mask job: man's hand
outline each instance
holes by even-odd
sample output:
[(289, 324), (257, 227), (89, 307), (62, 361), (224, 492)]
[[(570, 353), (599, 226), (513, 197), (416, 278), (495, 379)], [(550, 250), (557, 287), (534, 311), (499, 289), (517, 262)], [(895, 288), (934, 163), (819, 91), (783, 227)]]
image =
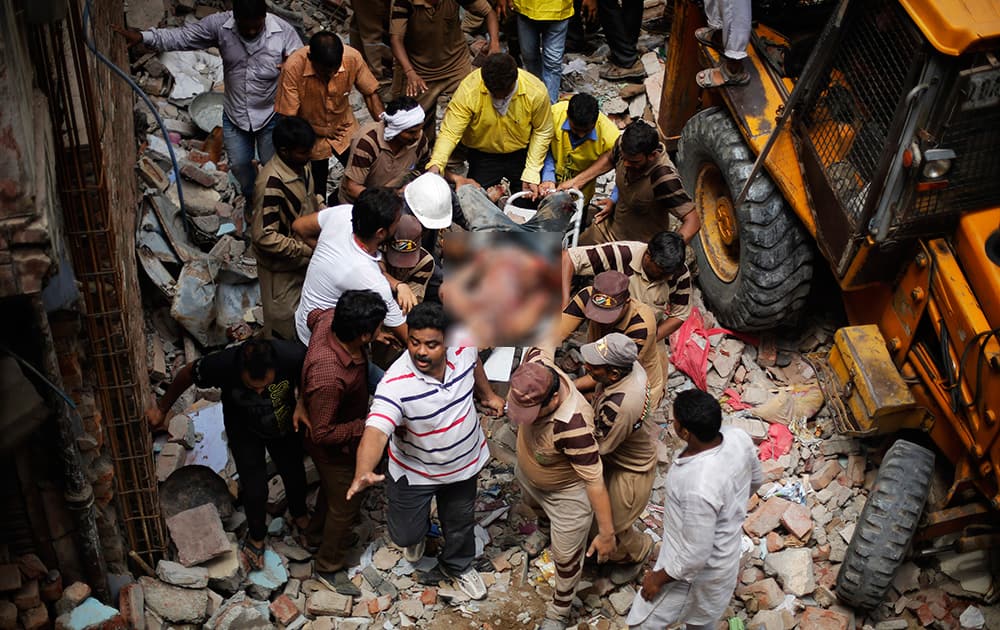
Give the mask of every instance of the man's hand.
[(385, 476), (376, 474), (372, 471), (355, 477), (346, 495), (346, 499), (349, 501), (357, 494), (363, 491), (369, 487), (384, 481)]
[(487, 398), (480, 401), (481, 405), (485, 408), (484, 411), (486, 415), (494, 417), (504, 415), (506, 403), (505, 399), (493, 392)]
[(396, 300), (399, 305), (401, 310), (404, 314), (408, 314), (417, 304), (417, 300), (410, 287), (405, 283), (400, 282), (396, 287)]
[(614, 210), (615, 202), (608, 198), (595, 202), (595, 203), (600, 209), (594, 216), (593, 223), (600, 223), (606, 220), (611, 215)]
[(506, 20), (510, 7), (510, 0), (498, 0), (495, 9), (497, 13), (499, 20), (501, 24)]
[(390, 331), (383, 328), (380, 328), (376, 335), (376, 341), (390, 346), (391, 347), (400, 347), (399, 339)]
[(596, 21), (598, 16), (597, 0), (582, 0), (581, 11), (582, 16), (586, 21), (591, 22)]
[(346, 121), (339, 124), (335, 130), (331, 139), (338, 140), (345, 136), (352, 126), (350, 121)]
[(296, 404), (292, 419), (293, 423), (293, 431), (298, 432), (300, 428), (300, 426), (304, 428), (307, 436), (311, 431), (311, 423), (305, 403), (304, 398), (300, 396)]
[(559, 184), (556, 188), (556, 190), (561, 191), (577, 189), (581, 188), (577, 183), (576, 178), (571, 178)]
[(595, 552), (598, 554), (598, 562), (603, 563), (609, 555), (615, 551), (617, 547), (616, 538), (612, 532), (611, 534), (599, 534), (593, 541), (588, 549), (586, 556), (591, 558)]
[(155, 432), (164, 428), (163, 423), (164, 425), (165, 413), (157, 406), (155, 405), (146, 410), (145, 415), (151, 431)]
[(132, 47), (142, 42), (143, 40), (142, 32), (137, 29), (129, 28), (124, 28), (115, 24), (111, 25), (112, 30), (123, 36), (126, 40), (128, 46)]
[(536, 200), (539, 195), (540, 191), (539, 185), (527, 182), (523, 182), (522, 186), (522, 190), (531, 193), (531, 198)]
[(663, 585), (663, 581), (657, 577), (657, 571), (647, 570), (644, 575), (640, 592), (641, 596), (648, 601), (653, 601), (658, 595)]
[(489, 55), (496, 54), (502, 52), (501, 46), (499, 41), (491, 39), (488, 45), (488, 49), (487, 51)]
[(406, 81), (405, 93), (407, 97), (416, 98), (428, 90), (427, 86), (423, 79), (419, 76), (415, 70), (411, 68), (405, 75)]
[(556, 185), (554, 181), (544, 181), (539, 184), (538, 189), (539, 195), (544, 196), (550, 194), (556, 190)]

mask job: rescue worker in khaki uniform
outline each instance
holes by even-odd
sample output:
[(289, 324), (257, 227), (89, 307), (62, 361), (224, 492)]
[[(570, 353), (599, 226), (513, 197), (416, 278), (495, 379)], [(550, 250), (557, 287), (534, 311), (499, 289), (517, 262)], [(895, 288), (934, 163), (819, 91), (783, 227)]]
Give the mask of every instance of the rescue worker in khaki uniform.
[[(615, 551), (615, 536), (611, 509), (598, 446), (594, 434), (593, 409), (565, 373), (561, 372), (541, 350), (532, 347), (525, 355), (525, 361), (512, 375), (507, 401), (507, 416), (518, 427), (516, 475), (527, 503), (547, 516), (551, 534), (551, 551), (555, 569), (555, 590), (540, 630), (562, 630), (568, 624), (571, 605), (582, 573), (584, 553), (589, 557), (596, 551), (600, 562)], [(594, 519), (599, 532), (588, 548), (587, 539)], [(540, 529), (544, 530), (546, 522), (540, 518)]]
[[(651, 308), (630, 295), (628, 276), (618, 271), (606, 271), (595, 276), (593, 285), (579, 291), (562, 313), (556, 335), (556, 342), (561, 343), (574, 332), (585, 319), (588, 323), (587, 342), (594, 342), (612, 332), (620, 332), (635, 342), (638, 349), (638, 360), (646, 372), (653, 408), (657, 407), (663, 396), (667, 358), (664, 345), (657, 342), (656, 332), (657, 328), (656, 318)], [(576, 387), (583, 392), (593, 391), (597, 383), (591, 376), (587, 375), (576, 379)]]
[(685, 189), (675, 167), (660, 140), (656, 129), (644, 121), (638, 120), (626, 127), (610, 155), (605, 155), (577, 177), (585, 182), (615, 168), (615, 187), (610, 198), (597, 202), (602, 208), (594, 215), (592, 225), (580, 235), (579, 245), (590, 245), (618, 241), (634, 241), (647, 242), (658, 232), (671, 229), (670, 223), (671, 215), (681, 223), (677, 231), (688, 243), (700, 228), (700, 219), (694, 204)]
[(389, 39), (395, 62), (392, 83), (392, 97), (408, 96), (415, 99), (427, 114), (425, 132), (433, 143), (437, 122), (447, 106), (448, 102), (463, 79), (473, 71), (469, 48), (461, 28), (460, 12), (480, 17), (485, 20), (490, 37), (489, 54), (499, 53), (499, 23), (495, 12), (486, 0), (392, 0), (389, 23)]
[(294, 320), (306, 272), (313, 250), (312, 246), (292, 232), (291, 225), (295, 219), (317, 212), (319, 207), (319, 198), (315, 195), (310, 160), (310, 156), (316, 136), (310, 124), (300, 117), (283, 117), (276, 123), (272, 136), (276, 154), (262, 169), (257, 177), (253, 199), (255, 205), (251, 228), (252, 246), (256, 259), (264, 322), (263, 336), (292, 340), (297, 339)]
[(656, 472), (656, 454), (648, 421), (651, 410), (651, 402), (644, 369), (637, 361), (638, 351), (636, 343), (621, 333), (612, 333), (595, 342), (583, 345), (580, 349), (587, 373), (598, 383), (593, 401), (595, 432), (604, 468), (604, 476), (610, 499), (618, 548), (608, 559), (619, 565), (612, 569), (610, 577), (615, 584), (625, 584), (637, 578), (653, 546), (653, 538), (633, 527), (649, 502)]

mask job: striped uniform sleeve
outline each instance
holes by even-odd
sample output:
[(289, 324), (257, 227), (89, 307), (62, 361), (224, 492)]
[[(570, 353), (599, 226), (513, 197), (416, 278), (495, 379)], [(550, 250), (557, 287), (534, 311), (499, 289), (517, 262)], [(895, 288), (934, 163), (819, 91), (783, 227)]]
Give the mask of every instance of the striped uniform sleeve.
[(587, 276), (594, 276), (605, 271), (612, 270), (632, 275), (634, 271), (631, 264), (636, 256), (636, 245), (641, 247), (641, 243), (621, 242), (614, 242), (597, 245), (569, 248), (567, 252), (574, 267), (574, 275)]
[(628, 321), (625, 328), (621, 332), (631, 339), (636, 343), (640, 353), (648, 340), (652, 338), (655, 342), (655, 322), (650, 322), (644, 318), (641, 312), (636, 311)]
[(413, 13), (413, 6), (411, 0), (393, 0), (390, 9), (389, 34), (401, 36), (405, 35), (407, 30), (409, 20)]
[(613, 452), (635, 431), (642, 427), (643, 417), (631, 418), (622, 413), (622, 407), (625, 397), (625, 392), (617, 392), (602, 397), (595, 409), (595, 430), (601, 456)]
[(557, 342), (562, 342), (571, 335), (585, 318), (584, 307), (590, 299), (593, 289), (592, 287), (587, 287), (576, 294), (563, 311), (560, 320), (556, 334), (557, 338)]
[(577, 475), (588, 485), (603, 479), (603, 469), (597, 441), (590, 427), (581, 413), (575, 413), (568, 422), (555, 422), (553, 429), (553, 443), (556, 450), (560, 452), (567, 458)]
[(694, 205), (690, 197), (683, 187), (682, 181), (674, 168), (664, 164), (660, 164), (653, 169), (650, 175), (651, 184), (654, 200), (659, 206), (667, 209), (678, 219), (682, 218), (694, 209)]
[(364, 186), (370, 171), (373, 166), (378, 155), (377, 146), (377, 138), (378, 130), (374, 128), (366, 133), (357, 137), (354, 144), (351, 148), (344, 174), (345, 177), (358, 184)]
[(426, 250), (420, 249), (422, 255), (417, 263), (403, 281), (408, 285), (418, 300), (423, 301), (428, 283), (432, 276), (435, 268), (435, 263), (433, 257)]
[(299, 215), (304, 204), (304, 200), (300, 198), (277, 176), (269, 176), (266, 182), (259, 212), (261, 217), (259, 223), (255, 221), (252, 227), (252, 236), (255, 247), (259, 250), (273, 256), (290, 259), (299, 258), (307, 259), (312, 253), (311, 247), (292, 235), (290, 226)]
[(402, 407), (383, 376), (383, 380), (377, 387), (366, 422), (366, 427), (373, 427), (391, 437), (396, 428), (404, 423)]
[(670, 295), (666, 313), (668, 318), (686, 319), (690, 315), (692, 308), (691, 302), (692, 294), (692, 279), (689, 270), (685, 267), (684, 271), (676, 280), (670, 281)]

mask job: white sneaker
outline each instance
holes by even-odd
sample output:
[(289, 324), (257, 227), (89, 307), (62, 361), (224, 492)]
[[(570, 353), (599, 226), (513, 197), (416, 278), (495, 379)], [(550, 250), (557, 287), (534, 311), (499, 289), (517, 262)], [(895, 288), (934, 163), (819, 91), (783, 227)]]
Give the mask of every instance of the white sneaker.
[(474, 567), (471, 567), (453, 580), (461, 591), (467, 595), (471, 600), (481, 600), (485, 598), (487, 594), (487, 588), (482, 579), (479, 573)]
[(423, 558), (426, 544), (426, 539), (422, 539), (419, 543), (405, 547), (403, 550), (403, 556), (410, 564), (415, 564)]

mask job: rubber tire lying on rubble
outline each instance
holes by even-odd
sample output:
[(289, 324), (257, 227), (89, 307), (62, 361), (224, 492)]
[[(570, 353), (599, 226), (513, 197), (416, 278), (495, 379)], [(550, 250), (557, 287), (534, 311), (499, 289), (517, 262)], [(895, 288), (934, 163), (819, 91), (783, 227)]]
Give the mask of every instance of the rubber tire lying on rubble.
[(851, 606), (862, 609), (872, 609), (881, 603), (898, 569), (904, 561), (917, 528), (930, 489), (934, 468), (934, 452), (906, 440), (898, 440), (890, 447), (883, 460), (876, 479), (859, 518), (837, 578), (836, 589), (838, 598)]
[(692, 243), (698, 266), (698, 281), (713, 313), (724, 326), (740, 330), (764, 330), (785, 323), (794, 323), (806, 305), (813, 272), (813, 248), (810, 238), (766, 172), (758, 175), (744, 203), (733, 212), (738, 253), (738, 265), (730, 278), (720, 276), (710, 262), (705, 243), (711, 236), (701, 202), (699, 174), (714, 164), (723, 180), (720, 194), (728, 198), (730, 207), (744, 185), (755, 159), (727, 110), (719, 108), (709, 108), (698, 113), (686, 122), (681, 135), (678, 150), (679, 172), (687, 190), (699, 206), (703, 227)]

